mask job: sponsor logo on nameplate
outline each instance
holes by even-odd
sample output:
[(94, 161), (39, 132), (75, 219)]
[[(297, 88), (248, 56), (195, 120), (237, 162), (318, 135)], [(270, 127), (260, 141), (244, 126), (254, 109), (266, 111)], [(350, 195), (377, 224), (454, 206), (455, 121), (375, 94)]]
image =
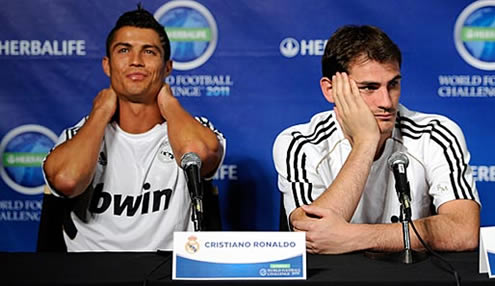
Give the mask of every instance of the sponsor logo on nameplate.
[(306, 279), (306, 258), (305, 233), (297, 232), (175, 232), (173, 250), (173, 279), (208, 280), (216, 279), (220, 280), (227, 279)]
[(480, 253), (479, 260), (479, 273), (488, 273), (489, 278), (495, 278), (495, 226), (490, 227), (481, 227), (480, 232), (480, 244), (479, 255)]

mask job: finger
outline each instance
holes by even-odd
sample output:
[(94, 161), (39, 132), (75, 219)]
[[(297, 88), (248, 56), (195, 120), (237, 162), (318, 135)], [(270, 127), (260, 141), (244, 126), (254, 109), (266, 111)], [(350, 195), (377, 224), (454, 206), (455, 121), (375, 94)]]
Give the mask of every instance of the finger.
[(348, 106), (346, 100), (345, 95), (343, 92), (343, 81), (341, 73), (336, 73), (335, 78), (335, 85), (337, 97), (339, 98), (339, 105), (340, 111), (343, 113), (340, 115), (344, 115), (347, 114)]
[(340, 71), (335, 74), (335, 80), (334, 87), (335, 85), (336, 94), (339, 99), (339, 104), (340, 102), (339, 108), (341, 112), (341, 115), (344, 115), (346, 110), (344, 107), (345, 102), (343, 101), (345, 100), (344, 97), (342, 89), (342, 79)]
[(320, 250), (317, 242), (308, 242), (307, 240), (306, 244), (306, 248), (307, 252), (311, 253), (312, 254), (320, 254)]
[(333, 75), (332, 78), (332, 93), (336, 108), (340, 108), (341, 104), (340, 105), (340, 100), (341, 100), (337, 92), (337, 82), (336, 75)]
[(305, 231), (301, 229), (294, 226), (293, 222), (291, 222), (291, 229), (296, 232), (303, 232)]
[(109, 88), (105, 88), (107, 89), (103, 89), (100, 91), (95, 99), (99, 102), (103, 103), (106, 102), (107, 98), (110, 98), (108, 97), (112, 96), (111, 89)]
[(301, 207), (301, 211), (302, 209), (305, 215), (304, 218), (309, 221), (314, 221), (320, 219), (320, 216), (317, 216), (310, 212), (309, 212), (305, 210), (310, 209), (314, 206), (310, 205), (302, 205)]
[(293, 226), (294, 228), (299, 230), (300, 231), (306, 231), (310, 230), (312, 223), (308, 220), (312, 220), (308, 218), (309, 219), (298, 220), (293, 222)]
[(170, 86), (171, 85), (165, 84), (165, 88), (167, 95), (171, 96), (172, 98), (173, 96), (173, 92)]
[(351, 87), (349, 82), (349, 78), (347, 74), (345, 72), (341, 74), (342, 80), (342, 84), (341, 82), (342, 88), (343, 96), (342, 100), (346, 107), (348, 112), (351, 108), (355, 107), (355, 99), (351, 91)]
[(357, 105), (364, 107), (368, 107), (367, 104), (365, 104), (364, 100), (361, 95), (359, 88), (357, 86), (356, 82), (352, 79), (350, 79), (350, 85), (352, 93), (352, 94)]
[(328, 209), (312, 205), (304, 205), (300, 207), (304, 210), (304, 212), (307, 214), (319, 217), (320, 218), (326, 216), (328, 213)]
[(106, 88), (106, 92), (108, 93), (108, 95), (114, 98), (118, 97), (117, 96), (115, 90), (111, 87), (107, 89)]
[(314, 238), (314, 234), (311, 232), (306, 232), (305, 237), (306, 242), (311, 244), (312, 248), (314, 248), (315, 239)]
[(361, 97), (361, 94), (359, 88), (357, 86), (356, 82), (352, 79), (350, 78), (349, 80), (352, 94), (356, 96), (357, 97)]
[(369, 114), (372, 114), (372, 112), (370, 108), (366, 103), (364, 99), (361, 95), (361, 93), (356, 83), (353, 79), (350, 79), (351, 88), (356, 100), (356, 104), (360, 106), (360, 108), (364, 109), (365, 111), (366, 109)]
[(342, 83), (342, 87), (343, 93), (346, 97), (346, 99), (350, 99), (350, 98), (352, 95), (351, 91), (351, 87), (347, 73), (343, 72), (345, 73), (342, 73), (342, 79), (343, 79)]
[(163, 83), (159, 91), (159, 94), (166, 93), (167, 88), (167, 84), (165, 83)]
[(309, 253), (313, 254), (315, 253), (312, 245), (310, 242), (306, 242), (306, 251)]
[(344, 126), (343, 120), (342, 120), (339, 109), (338, 108), (334, 108), (335, 114), (336, 114), (336, 118), (339, 124), (339, 127), (340, 125), (343, 133), (344, 133), (344, 137), (348, 139), (349, 139), (345, 129), (341, 126)]
[(343, 126), (342, 123), (341, 119), (340, 110), (336, 105), (334, 108), (334, 109), (336, 117), (336, 118), (340, 124), (340, 126)]

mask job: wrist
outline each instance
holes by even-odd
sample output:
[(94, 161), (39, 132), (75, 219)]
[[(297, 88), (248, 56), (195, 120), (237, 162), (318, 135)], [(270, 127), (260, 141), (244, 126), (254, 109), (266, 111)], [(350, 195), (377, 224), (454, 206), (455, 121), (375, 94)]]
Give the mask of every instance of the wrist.
[(377, 146), (378, 146), (378, 142), (374, 140), (358, 140), (360, 141), (355, 141), (353, 145), (352, 146), (352, 151), (350, 152), (354, 153), (359, 154), (363, 156), (369, 155), (373, 158), (376, 152)]
[(372, 226), (367, 224), (355, 224), (349, 223), (349, 227), (350, 233), (356, 233), (352, 240), (354, 245), (353, 248), (357, 251), (369, 249), (377, 249), (377, 240), (375, 236), (376, 232), (372, 231)]
[(159, 108), (161, 112), (162, 116), (163, 116), (166, 118), (168, 113), (173, 112), (173, 111), (177, 106), (179, 103), (179, 101), (173, 96), (164, 96), (159, 102)]
[(368, 134), (370, 135), (365, 135), (357, 136), (354, 138), (353, 139), (354, 145), (363, 145), (371, 147), (376, 148), (380, 140), (380, 134)]
[(99, 122), (103, 122), (107, 123), (110, 121), (114, 114), (114, 112), (109, 111), (103, 108), (96, 108), (98, 109), (93, 109), (90, 114), (89, 117), (90, 120), (93, 119), (97, 120)]

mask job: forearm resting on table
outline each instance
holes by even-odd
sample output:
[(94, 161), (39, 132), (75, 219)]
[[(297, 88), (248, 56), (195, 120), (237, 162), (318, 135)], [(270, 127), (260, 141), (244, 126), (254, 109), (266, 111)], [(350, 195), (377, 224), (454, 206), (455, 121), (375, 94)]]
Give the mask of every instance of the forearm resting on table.
[[(311, 204), (315, 206), (331, 209), (343, 217), (346, 221), (350, 221), (359, 201), (368, 177), (373, 160), (375, 149), (366, 144), (356, 144), (349, 155), (337, 176), (330, 186), (316, 199)], [(291, 213), (290, 218), (292, 223), (292, 219), (300, 219), (307, 215), (299, 207)]]
[[(468, 200), (455, 200), (440, 206), (444, 208), (442, 213), (413, 221), (415, 226), (423, 240), (432, 248), (439, 251), (465, 251), (474, 249), (478, 246), (479, 228), (479, 207), (476, 202)], [(402, 223), (394, 223), (392, 224), (350, 224), (351, 230), (350, 238), (354, 236), (357, 242), (355, 250), (371, 249), (378, 251), (401, 251), (404, 247)], [(412, 248), (418, 250), (425, 250), (410, 224), (409, 229)]]

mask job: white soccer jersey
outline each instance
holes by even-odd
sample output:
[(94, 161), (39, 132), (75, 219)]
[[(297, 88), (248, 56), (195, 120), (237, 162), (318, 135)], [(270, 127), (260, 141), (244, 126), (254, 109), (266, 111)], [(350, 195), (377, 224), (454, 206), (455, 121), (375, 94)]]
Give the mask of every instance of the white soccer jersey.
[[(395, 179), (388, 167), (387, 160), (395, 151), (401, 151), (407, 154), (409, 161), (407, 176), (410, 183), (412, 202), (412, 218), (417, 219), (431, 215), (445, 202), (457, 199), (469, 199), (480, 203), (471, 169), (468, 164), (470, 156), (461, 130), (455, 123), (443, 116), (413, 112), (400, 105), (396, 124), (391, 138), (386, 141), (383, 153), (379, 159), (373, 162), (363, 193), (351, 220), (352, 223), (390, 223), (392, 216), (400, 216), (400, 204), (395, 188)], [(278, 174), (278, 187), (282, 193), (287, 216), (296, 208), (304, 204), (309, 204), (326, 190), (333, 182), (351, 151), (351, 145), (345, 138), (333, 111), (329, 111), (315, 114), (309, 123), (292, 126), (281, 133), (275, 141), (273, 148), (274, 163)]]
[[(131, 134), (124, 131), (114, 122), (107, 125), (92, 185), (94, 190), (88, 213), (88, 222), (83, 222), (72, 212), (70, 214), (77, 230), (77, 234), (73, 240), (64, 232), (65, 241), (69, 251), (153, 251), (157, 249), (172, 249), (173, 231), (190, 231), (194, 229), (191, 221), (190, 198), (183, 170), (177, 164), (169, 142), (167, 131), (167, 121), (142, 134)], [(59, 144), (72, 138), (87, 120), (85, 118), (73, 127), (65, 130), (59, 138)], [(226, 143), (222, 134), (205, 118), (195, 118), (217, 134), (221, 147), (225, 148)]]

